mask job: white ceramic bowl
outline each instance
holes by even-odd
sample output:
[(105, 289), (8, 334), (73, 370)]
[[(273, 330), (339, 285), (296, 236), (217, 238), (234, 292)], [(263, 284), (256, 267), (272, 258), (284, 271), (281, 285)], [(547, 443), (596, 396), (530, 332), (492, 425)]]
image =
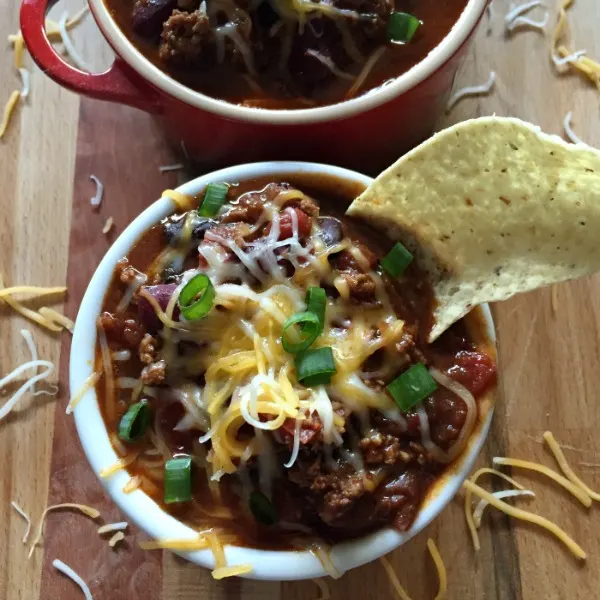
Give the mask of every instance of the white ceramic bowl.
[[(96, 323), (116, 262), (126, 254), (145, 231), (175, 210), (174, 202), (164, 197), (152, 204), (134, 220), (118, 238), (102, 260), (91, 281), (81, 304), (74, 331), (70, 361), (70, 386), (72, 391), (78, 390), (93, 370), (96, 336)], [(334, 563), (342, 572), (369, 562), (393, 550), (406, 542), (419, 532), (437, 516), (454, 496), (471, 470), (487, 435), (492, 415), (491, 409), (476, 430), (467, 449), (424, 504), (410, 530), (403, 534), (388, 528), (359, 539), (333, 546), (331, 557)], [(321, 577), (327, 574), (318, 560), (308, 552), (286, 551), (274, 551), (228, 546), (225, 553), (229, 565), (252, 564), (254, 570), (245, 577), (266, 580), (296, 580)], [(140, 489), (128, 495), (121, 490), (130, 477), (122, 471), (100, 481), (114, 501), (133, 522), (153, 538), (192, 538), (198, 533), (166, 513)], [(178, 188), (181, 192), (193, 195), (199, 193), (209, 182), (240, 181), (263, 176), (277, 177), (292, 173), (304, 173), (327, 174), (366, 185), (370, 183), (370, 178), (352, 171), (320, 164), (293, 162), (263, 162), (232, 167), (200, 177)], [(99, 408), (95, 390), (90, 390), (75, 408), (74, 414), (78, 433), (86, 455), (95, 473), (119, 460), (111, 445)], [(212, 554), (206, 550), (178, 554), (199, 565), (210, 568), (214, 566)], [(489, 309), (486, 305), (483, 309), (491, 341), (495, 343), (494, 327)]]

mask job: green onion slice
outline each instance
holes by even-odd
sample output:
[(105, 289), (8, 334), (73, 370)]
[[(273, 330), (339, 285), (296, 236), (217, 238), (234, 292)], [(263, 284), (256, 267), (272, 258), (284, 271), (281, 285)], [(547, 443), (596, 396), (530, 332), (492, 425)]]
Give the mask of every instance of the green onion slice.
[(401, 411), (407, 412), (426, 398), (437, 389), (437, 384), (423, 363), (418, 363), (413, 365), (390, 383), (387, 387), (387, 389), (394, 399)]
[(282, 337), (282, 344), (285, 351), (294, 354), (304, 351), (311, 345), (321, 332), (320, 322), (318, 317), (314, 312), (308, 312), (297, 313), (286, 320), (283, 326)]
[(332, 348), (330, 347), (324, 347), (316, 349), (310, 349), (296, 355), (295, 362), (297, 377), (300, 382), (307, 386), (313, 386), (326, 384), (330, 382), (332, 376), (336, 371)]
[(196, 274), (183, 288), (178, 299), (178, 303), (181, 313), (187, 321), (198, 320), (206, 316), (213, 306), (214, 300), (216, 293), (213, 285), (207, 275), (203, 274)]
[(392, 249), (380, 262), (381, 266), (386, 273), (392, 277), (395, 278), (401, 275), (408, 266), (413, 260), (413, 255), (399, 242), (397, 242)]
[(187, 502), (192, 499), (191, 480), (191, 457), (187, 456), (181, 456), (167, 461), (165, 465), (164, 494), (164, 500), (165, 504), (181, 502)]
[(313, 313), (318, 317), (320, 326), (320, 332), (324, 330), (325, 321), (326, 301), (327, 301), (325, 289), (313, 286), (308, 288), (306, 295), (306, 299), (307, 311)]
[(133, 442), (139, 440), (144, 434), (150, 422), (150, 407), (146, 401), (140, 401), (131, 405), (121, 419), (118, 428), (118, 434), (119, 438), (127, 442)]
[(220, 183), (211, 183), (207, 185), (202, 203), (198, 210), (198, 215), (205, 217), (209, 217), (216, 216), (223, 205), (226, 199), (229, 188), (228, 184)]
[(395, 42), (406, 43), (410, 41), (421, 24), (421, 21), (416, 17), (407, 13), (393, 11), (387, 26), (387, 35), (389, 40)]
[(249, 507), (256, 520), (261, 523), (267, 525), (272, 525), (276, 523), (277, 519), (277, 513), (275, 507), (267, 497), (260, 492), (255, 491), (250, 494), (249, 501)]

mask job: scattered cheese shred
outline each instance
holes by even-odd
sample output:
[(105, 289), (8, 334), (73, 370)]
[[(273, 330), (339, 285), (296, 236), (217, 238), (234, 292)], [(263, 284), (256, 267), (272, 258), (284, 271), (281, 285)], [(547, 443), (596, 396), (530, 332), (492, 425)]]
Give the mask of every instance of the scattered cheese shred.
[(447, 576), (446, 569), (441, 556), (433, 539), (429, 538), (427, 541), (427, 546), (437, 571), (439, 584), (438, 592), (433, 600), (444, 600), (447, 593)]
[[(473, 545), (476, 551), (480, 551), (480, 540), (471, 510), (471, 499), (472, 495), (470, 491), (466, 490), (465, 492), (464, 505), (465, 518), (472, 538)], [(485, 474), (491, 474), (499, 477), (505, 480), (519, 490), (523, 490), (525, 488), (513, 479), (501, 472), (495, 469), (484, 467), (475, 472), (470, 479), (471, 483), (476, 483), (481, 476)]]
[(175, 550), (184, 550), (191, 551), (205, 549), (209, 547), (209, 543), (206, 537), (200, 536), (194, 539), (171, 539), (167, 538), (159, 540), (155, 540), (143, 541), (138, 543), (139, 547), (144, 550), (168, 549)]
[(88, 586), (82, 578), (70, 567), (63, 562), (57, 559), (54, 559), (52, 565), (58, 570), (68, 577), (78, 585), (81, 589), (86, 599), (87, 600), (94, 600), (90, 590)]
[(556, 524), (541, 516), (512, 506), (495, 497), (494, 495), (468, 480), (462, 484), (465, 488), (486, 501), (491, 505), (509, 516), (538, 525), (545, 529), (551, 533), (567, 546), (570, 551), (578, 558), (584, 560), (587, 556), (583, 549), (574, 541), (560, 528)]
[(111, 537), (108, 543), (111, 548), (115, 548), (116, 544), (125, 539), (125, 535), (124, 535), (123, 531), (118, 531)]
[(324, 579), (320, 578), (311, 580), (319, 587), (320, 593), (318, 600), (330, 600), (331, 594), (329, 587)]
[(535, 20), (528, 17), (518, 17), (513, 20), (507, 27), (508, 31), (511, 32), (518, 28), (525, 27), (532, 29), (536, 29), (542, 31), (540, 32), (545, 32), (545, 28), (548, 23), (549, 19), (549, 14), (550, 13), (546, 12), (543, 18), (539, 20)]
[(177, 164), (165, 165), (159, 166), (159, 170), (162, 174), (163, 173), (174, 171), (183, 170), (185, 166), (181, 163), (175, 163)]
[(99, 178), (92, 174), (90, 174), (89, 179), (95, 183), (96, 189), (94, 196), (90, 198), (90, 203), (92, 207), (97, 208), (100, 206), (103, 197), (104, 187), (102, 183)]
[(183, 211), (187, 211), (197, 206), (197, 200), (192, 196), (187, 195), (175, 190), (168, 189), (163, 191), (161, 197), (166, 197), (174, 201), (178, 209)]
[(564, 130), (566, 135), (571, 142), (575, 144), (586, 145), (575, 133), (572, 128), (571, 122), (572, 120), (572, 113), (570, 110), (565, 117), (563, 123)]
[(20, 90), (14, 90), (11, 94), (8, 101), (5, 106), (4, 111), (3, 119), (0, 125), (0, 139), (2, 139), (5, 134), (7, 130), (12, 116), (18, 102), (21, 97)]
[(90, 69), (75, 48), (73, 43), (69, 35), (67, 27), (68, 13), (64, 12), (58, 22), (58, 28), (62, 42), (67, 53), (77, 68), (84, 72), (89, 72)]
[(88, 391), (92, 389), (96, 384), (99, 380), (102, 375), (102, 371), (95, 371), (87, 378), (79, 389), (71, 398), (65, 410), (66, 414), (71, 414), (75, 408)]
[(14, 501), (12, 500), (11, 505), (16, 512), (25, 520), (27, 525), (25, 533), (22, 539), (22, 543), (25, 544), (27, 541), (30, 534), (32, 524), (30, 518), (24, 510)]
[(252, 566), (248, 564), (244, 565), (227, 566), (219, 568), (212, 571), (212, 577), (216, 580), (218, 580), (229, 577), (238, 576), (250, 573), (252, 570)]
[(41, 316), (61, 326), (65, 329), (72, 333), (74, 329), (75, 324), (70, 318), (54, 309), (47, 307), (41, 307), (38, 311)]
[(394, 589), (397, 595), (400, 600), (411, 600), (407, 593), (401, 584), (392, 566), (387, 557), (383, 556), (379, 559), (383, 566)]
[(36, 298), (41, 298), (50, 295), (64, 294), (68, 288), (64, 287), (44, 287), (23, 285), (21, 286), (14, 286), (0, 289), (0, 299), (16, 294), (25, 293), (31, 294)]
[(546, 466), (533, 462), (503, 457), (494, 457), (493, 460), (494, 465), (502, 465), (531, 470), (545, 475), (560, 485), (568, 491), (581, 502), (584, 506), (589, 507), (592, 503), (590, 496), (580, 488), (567, 479)]
[(106, 221), (103, 227), (102, 232), (104, 235), (108, 234), (113, 227), (114, 223), (114, 219), (111, 215)]
[(40, 520), (36, 536), (29, 551), (29, 557), (30, 559), (36, 547), (42, 539), (46, 515), (50, 512), (58, 510), (73, 509), (79, 511), (90, 518), (94, 520), (100, 517), (100, 512), (94, 508), (86, 505), (74, 503), (62, 503), (47, 507), (44, 511)]
[(486, 83), (479, 85), (463, 87), (455, 92), (450, 98), (446, 107), (446, 113), (450, 112), (454, 106), (464, 98), (469, 97), (485, 95), (489, 94), (494, 86), (496, 79), (496, 75), (494, 71), (491, 71), (488, 79)]
[(28, 69), (22, 67), (18, 69), (21, 79), (22, 83), (22, 87), (20, 93), (21, 99), (26, 100), (29, 94), (30, 90), (30, 73)]
[(18, 70), (22, 68), (24, 63), (23, 62), (24, 48), (25, 46), (23, 37), (20, 34), (15, 40), (13, 49), (14, 67)]
[(121, 531), (127, 529), (129, 523), (125, 522), (114, 522), (116, 523), (111, 523), (103, 525), (104, 526), (99, 527), (97, 531), (100, 536), (106, 533), (111, 533), (117, 531)]
[(591, 498), (596, 501), (600, 501), (600, 494), (594, 491), (581, 480), (573, 471), (567, 461), (561, 448), (553, 435), (550, 431), (546, 431), (543, 435), (543, 439), (547, 443), (557, 462), (560, 468), (565, 475), (572, 483), (580, 488)]
[[(510, 490), (500, 490), (492, 493), (495, 497), (501, 499), (509, 497), (517, 497), (522, 496), (535, 497), (535, 492), (528, 490), (508, 489)], [(481, 522), (484, 510), (490, 504), (482, 498), (473, 512), (473, 519), (477, 528), (481, 527)]]

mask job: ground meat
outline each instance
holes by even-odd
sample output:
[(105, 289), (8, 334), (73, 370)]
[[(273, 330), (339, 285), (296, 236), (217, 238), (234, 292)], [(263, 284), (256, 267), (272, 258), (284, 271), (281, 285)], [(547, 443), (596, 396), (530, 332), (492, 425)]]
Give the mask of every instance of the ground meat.
[(185, 64), (193, 64), (199, 66), (204, 62), (206, 67), (211, 66), (214, 60), (214, 34), (211, 28), (208, 16), (197, 10), (190, 13), (175, 9), (163, 25), (159, 50), (159, 58), (166, 62)]
[(363, 452), (363, 456), (366, 463), (371, 465), (382, 464), (390, 465), (395, 464), (399, 459), (406, 463), (411, 459), (411, 455), (400, 450), (400, 442), (398, 438), (389, 434), (385, 435), (378, 431), (374, 430), (367, 436), (360, 441), (360, 447)]
[(263, 213), (264, 199), (261, 194), (253, 193), (249, 193), (241, 197), (237, 204), (236, 203), (222, 219), (222, 223), (228, 223), (240, 221), (248, 223), (255, 223), (259, 220)]
[(350, 289), (350, 295), (354, 298), (361, 301), (370, 301), (374, 299), (376, 289), (376, 285), (372, 278), (366, 274), (353, 271), (343, 272), (342, 275)]
[[(332, 266), (341, 271), (352, 271), (363, 272), (363, 269), (352, 253), (348, 251), (344, 251), (337, 254), (332, 257)], [(365, 259), (368, 264), (369, 269), (373, 269), (377, 263), (377, 256), (365, 245), (357, 241), (353, 241), (353, 245), (358, 249)]]
[(306, 214), (312, 217), (318, 217), (319, 213), (319, 208), (318, 204), (309, 197), (305, 196), (300, 199), (293, 200), (285, 204), (285, 206), (297, 207), (301, 210)]
[(362, 475), (357, 474), (351, 466), (347, 464), (332, 472), (328, 472), (323, 469), (320, 457), (316, 457), (310, 465), (298, 461), (296, 465), (289, 473), (289, 479), (300, 487), (311, 491), (311, 499), (315, 504), (320, 517), (326, 524), (342, 517), (365, 493), (365, 489)]
[(165, 381), (166, 373), (166, 361), (160, 360), (144, 367), (141, 373), (141, 379), (144, 385), (160, 385)]
[(218, 238), (229, 240), (233, 240), (238, 245), (242, 247), (245, 241), (244, 238), (250, 234), (251, 230), (250, 226), (246, 223), (242, 222), (235, 222), (233, 223), (225, 223), (212, 228), (205, 233), (205, 241), (210, 242), (219, 242)]
[(137, 349), (145, 333), (143, 325), (136, 320), (124, 318), (108, 312), (103, 312), (99, 319), (99, 326), (103, 328), (108, 339), (121, 347), (133, 349)]
[(149, 365), (158, 360), (159, 353), (158, 352), (158, 339), (149, 334), (145, 334), (139, 345), (138, 352), (140, 361), (144, 364)]

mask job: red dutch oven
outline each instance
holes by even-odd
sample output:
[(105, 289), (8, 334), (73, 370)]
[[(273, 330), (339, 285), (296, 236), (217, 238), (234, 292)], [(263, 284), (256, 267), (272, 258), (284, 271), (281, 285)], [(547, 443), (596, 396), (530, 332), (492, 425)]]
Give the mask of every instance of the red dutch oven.
[(61, 85), (85, 96), (129, 105), (156, 115), (161, 121), (169, 140), (178, 147), (182, 140), (189, 156), (210, 166), (276, 159), (295, 159), (338, 164), (366, 172), (378, 171), (431, 133), (436, 119), (443, 110), (461, 59), (489, 0), (470, 0), (458, 21), (443, 41), (422, 61), (400, 77), (362, 96), (335, 105), (297, 110), (269, 110), (239, 106), (209, 97), (184, 86), (168, 76), (149, 61), (130, 43), (115, 23), (102, 0), (89, 0), (91, 11), (102, 33), (115, 51), (116, 59), (106, 72), (99, 74), (85, 73), (66, 63), (53, 48), (45, 35), (44, 22), (49, 0), (23, 0), (20, 16), (22, 33), (30, 53), (41, 69)]

